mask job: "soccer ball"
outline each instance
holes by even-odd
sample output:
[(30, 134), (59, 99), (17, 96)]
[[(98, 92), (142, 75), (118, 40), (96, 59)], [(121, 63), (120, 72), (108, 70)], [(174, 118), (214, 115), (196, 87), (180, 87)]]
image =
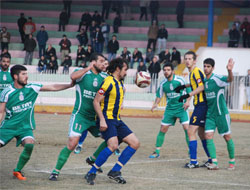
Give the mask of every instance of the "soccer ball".
[(140, 88), (145, 88), (149, 86), (151, 82), (151, 78), (149, 73), (148, 72), (140, 71), (142, 72), (138, 72), (136, 76), (135, 84)]

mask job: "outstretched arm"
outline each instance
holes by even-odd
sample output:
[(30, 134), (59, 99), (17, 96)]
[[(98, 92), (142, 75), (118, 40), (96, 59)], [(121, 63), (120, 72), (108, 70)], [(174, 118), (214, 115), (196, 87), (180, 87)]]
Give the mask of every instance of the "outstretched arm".
[(40, 91), (59, 91), (67, 89), (73, 87), (75, 85), (74, 81), (70, 81), (72, 82), (69, 84), (59, 84), (45, 85), (41, 87)]
[(76, 80), (80, 78), (90, 70), (93, 68), (95, 62), (91, 62), (87, 68), (81, 69), (72, 73), (70, 77), (71, 77), (71, 79), (75, 81)]
[(232, 71), (235, 63), (232, 58), (230, 58), (227, 65), (228, 75), (227, 81), (230, 82), (234, 81), (233, 80), (233, 75)]

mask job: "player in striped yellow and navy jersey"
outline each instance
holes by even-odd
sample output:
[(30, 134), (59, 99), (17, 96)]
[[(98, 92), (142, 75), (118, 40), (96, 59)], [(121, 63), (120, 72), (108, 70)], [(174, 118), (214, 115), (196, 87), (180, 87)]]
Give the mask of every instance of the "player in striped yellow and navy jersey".
[(120, 170), (129, 160), (134, 154), (139, 147), (139, 141), (135, 135), (121, 119), (120, 116), (120, 111), (122, 106), (124, 94), (124, 88), (122, 80), (125, 78), (128, 67), (126, 61), (120, 58), (112, 60), (109, 65), (107, 70), (110, 75), (104, 81), (93, 102), (95, 110), (99, 118), (99, 124), (102, 135), (108, 145), (98, 156), (90, 171), (86, 174), (85, 179), (90, 185), (94, 185), (94, 181), (96, 176), (97, 169), (101, 167), (106, 161), (109, 157), (117, 148), (120, 142), (124, 142), (128, 144), (119, 157), (118, 161), (108, 174), (109, 178), (114, 180), (117, 182), (123, 184), (127, 182), (122, 178)]
[(198, 134), (202, 142), (203, 147), (208, 157), (208, 161), (202, 166), (208, 166), (209, 163), (211, 163), (211, 159), (208, 151), (207, 148), (204, 132), (207, 107), (206, 98), (204, 92), (204, 80), (205, 76), (203, 72), (197, 67), (196, 66), (196, 55), (193, 51), (189, 51), (184, 55), (184, 59), (186, 66), (190, 73), (189, 77), (190, 81), (190, 84), (182, 85), (176, 88), (175, 89), (176, 92), (180, 92), (180, 90), (190, 86), (192, 90), (193, 91), (189, 93), (180, 97), (179, 101), (181, 102), (185, 99), (194, 96), (194, 100), (193, 102), (194, 106), (194, 110), (190, 119), (190, 124), (188, 130), (189, 142), (190, 162), (185, 165), (186, 168), (198, 168), (199, 166), (197, 159), (197, 140), (196, 133), (198, 130)]

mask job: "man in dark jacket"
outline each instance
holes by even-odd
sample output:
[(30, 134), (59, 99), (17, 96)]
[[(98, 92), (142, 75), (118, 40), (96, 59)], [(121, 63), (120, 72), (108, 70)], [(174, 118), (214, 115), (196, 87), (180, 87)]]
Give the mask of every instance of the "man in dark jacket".
[(72, 60), (70, 56), (66, 55), (68, 56), (65, 56), (65, 58), (64, 62), (60, 65), (63, 66), (63, 74), (68, 74), (69, 72), (69, 68), (72, 64)]
[(23, 27), (24, 29), (24, 25), (27, 21), (28, 20), (24, 17), (24, 13), (20, 13), (20, 17), (17, 22), (18, 26), (21, 39), (22, 43), (24, 43), (25, 39), (25, 35), (24, 31)]
[(145, 71), (146, 73), (147, 69), (147, 68), (143, 61), (141, 61), (140, 60), (139, 65), (137, 68), (137, 72)]
[(102, 18), (98, 11), (95, 11), (92, 17), (92, 21), (93, 19), (99, 27), (101, 24)]
[(137, 49), (139, 48), (135, 48), (133, 53), (132, 56), (131, 63), (130, 64), (130, 68), (133, 69), (134, 62), (139, 62), (143, 60), (142, 53)]
[(163, 50), (159, 55), (159, 61), (161, 65), (162, 63), (162, 65), (166, 63), (170, 63), (171, 61), (171, 55), (168, 48), (166, 48), (164, 52)]
[(124, 47), (122, 52), (120, 56), (128, 62), (132, 61), (131, 60), (131, 52), (127, 50), (127, 47)]
[(92, 21), (92, 16), (88, 13), (90, 12), (86, 11), (82, 14), (81, 20), (79, 24), (78, 32), (80, 32), (81, 27), (84, 26), (85, 26), (85, 31), (88, 31), (88, 27), (90, 26)]
[(25, 58), (24, 65), (28, 65), (26, 64), (30, 65), (32, 64), (33, 54), (34, 51), (36, 47), (36, 42), (33, 38), (32, 34), (30, 34), (28, 39), (26, 39), (24, 45), (26, 52)]
[(181, 54), (174, 46), (172, 49), (173, 51), (171, 57), (171, 62), (174, 67), (178, 66), (177, 65), (181, 63)]
[(42, 73), (45, 71), (46, 71), (46, 69), (47, 61), (43, 55), (42, 55), (38, 63), (38, 70), (41, 74)]
[(45, 52), (45, 59), (50, 60), (52, 56), (53, 56), (57, 57), (56, 52), (56, 50), (53, 46), (52, 48), (52, 44), (49, 44), (48, 47)]
[(239, 31), (236, 29), (236, 25), (234, 23), (232, 26), (232, 29), (229, 30), (229, 36), (228, 47), (238, 47), (239, 43), (240, 35)]
[(155, 85), (155, 91), (157, 90), (158, 84), (158, 75), (161, 70), (161, 67), (159, 62), (158, 61), (158, 56), (154, 56), (154, 57), (150, 64), (148, 68), (148, 70), (151, 76), (150, 92), (151, 94), (152, 92), (152, 86)]
[(101, 55), (103, 51), (104, 41), (103, 33), (101, 31), (99, 27), (96, 28), (95, 41), (95, 50), (97, 53), (101, 53)]
[(46, 31), (44, 26), (41, 26), (40, 31), (37, 33), (36, 38), (38, 43), (39, 49), (39, 57), (41, 58), (42, 55), (45, 55), (45, 50), (46, 44), (48, 40), (48, 35), (47, 31)]
[(158, 17), (159, 3), (158, 1), (150, 1), (149, 8), (150, 8), (151, 16), (151, 22), (154, 20), (158, 21)]
[(243, 47), (246, 48), (246, 47), (250, 47), (250, 23), (248, 21), (247, 17), (245, 17), (243, 22), (240, 27), (240, 30), (242, 33)]
[(78, 62), (80, 61), (82, 61), (80, 62), (85, 61), (85, 56), (86, 58), (85, 53), (85, 51), (83, 47), (80, 45), (78, 45), (77, 56), (76, 57), (76, 61), (75, 65), (78, 66)]
[[(111, 2), (113, 1), (107, 0), (102, 0), (102, 20), (107, 19), (108, 19), (109, 15), (109, 11), (111, 6)], [(104, 17), (105, 14), (105, 19)]]
[(116, 16), (113, 22), (113, 33), (119, 33), (119, 27), (121, 26), (122, 22), (121, 17), (119, 13), (116, 13)]
[(164, 51), (165, 50), (167, 45), (168, 33), (167, 29), (165, 28), (165, 24), (162, 24), (160, 29), (158, 31), (157, 41), (158, 47), (158, 55), (161, 51), (161, 49), (162, 47)]
[(179, 28), (183, 28), (183, 17), (185, 10), (185, 0), (179, 0), (176, 8), (177, 21), (179, 26)]
[(66, 10), (64, 10), (60, 13), (59, 20), (59, 27), (58, 31), (61, 31), (61, 27), (64, 32), (65, 30), (65, 25), (69, 24), (68, 23), (69, 18), (67, 14)]
[(61, 57), (61, 62), (63, 62), (65, 58), (66, 55), (70, 55), (68, 54), (72, 51), (70, 49), (71, 45), (71, 41), (69, 39), (68, 40), (66, 35), (65, 35), (63, 35), (63, 39), (61, 40), (59, 44), (61, 48), (60, 47)]
[(83, 27), (80, 31), (79, 35), (78, 33), (76, 37), (79, 42), (80, 45), (85, 47), (88, 43), (88, 36), (86, 31)]
[(108, 43), (108, 59), (109, 63), (112, 59), (116, 58), (116, 54), (119, 49), (119, 42), (117, 41), (117, 37), (118, 36), (114, 35), (112, 37), (112, 41), (111, 39)]

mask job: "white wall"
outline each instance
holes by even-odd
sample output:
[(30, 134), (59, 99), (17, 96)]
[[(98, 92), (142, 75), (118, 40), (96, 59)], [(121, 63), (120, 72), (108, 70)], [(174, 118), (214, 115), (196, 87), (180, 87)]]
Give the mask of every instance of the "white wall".
[(234, 65), (233, 73), (236, 75), (247, 75), (247, 70), (250, 69), (250, 49), (248, 48), (229, 48), (209, 47), (202, 47), (200, 48), (199, 48), (197, 52), (196, 52), (198, 56), (197, 59), (197, 66), (203, 70), (203, 61), (207, 58), (213, 58), (215, 61), (215, 68), (214, 73), (223, 75), (227, 75), (227, 71), (226, 66), (228, 62), (229, 58), (233, 58), (235, 62), (235, 67)]

